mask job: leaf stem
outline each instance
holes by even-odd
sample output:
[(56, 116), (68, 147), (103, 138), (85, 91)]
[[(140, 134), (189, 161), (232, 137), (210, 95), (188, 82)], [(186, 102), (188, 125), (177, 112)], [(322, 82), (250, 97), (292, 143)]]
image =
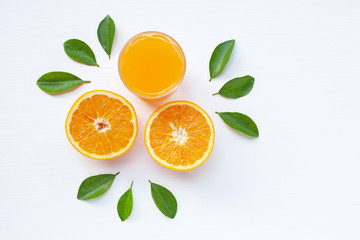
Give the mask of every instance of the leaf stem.
[(152, 183), (149, 179), (148, 181), (152, 184)]
[(211, 82), (212, 78), (210, 78), (209, 82)]
[(218, 94), (220, 93), (215, 93), (213, 94), (211, 95), (213, 96)]
[(84, 83), (91, 83), (91, 81), (84, 81)]
[(134, 181), (132, 181), (130, 188), (132, 188), (133, 184)]
[(114, 175), (116, 176), (121, 172), (118, 172)]
[(216, 114), (220, 114), (220, 113), (215, 111)]

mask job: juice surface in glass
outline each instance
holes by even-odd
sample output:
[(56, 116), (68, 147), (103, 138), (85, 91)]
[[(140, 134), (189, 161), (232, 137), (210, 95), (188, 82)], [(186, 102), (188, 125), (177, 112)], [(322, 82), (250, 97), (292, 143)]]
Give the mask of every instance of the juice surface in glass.
[(166, 95), (176, 89), (184, 77), (186, 65), (184, 53), (178, 43), (172, 37), (160, 32), (145, 32), (137, 35), (130, 39), (120, 54), (118, 64), (120, 77), (128, 89), (137, 95), (144, 98), (158, 98)]

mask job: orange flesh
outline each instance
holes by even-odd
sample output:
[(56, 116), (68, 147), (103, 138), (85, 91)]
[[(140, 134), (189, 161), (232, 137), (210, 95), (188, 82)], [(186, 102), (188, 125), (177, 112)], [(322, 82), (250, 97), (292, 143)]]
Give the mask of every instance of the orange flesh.
[(94, 95), (91, 97), (83, 100), (73, 114), (70, 124), (70, 133), (74, 140), (84, 151), (100, 155), (107, 155), (119, 151), (127, 146), (134, 132), (134, 126), (131, 121), (132, 115), (129, 107), (123, 104), (120, 100), (103, 95)]
[(205, 153), (208, 149), (211, 136), (211, 129), (204, 116), (195, 109), (187, 105), (175, 105), (169, 107), (158, 115), (153, 121), (150, 130), (150, 141), (151, 147), (157, 156), (174, 166), (184, 166), (194, 164), (198, 159), (202, 158)]
[(144, 33), (133, 38), (124, 48), (119, 60), (119, 69), (122, 80), (129, 89), (138, 94), (147, 97), (155, 97), (167, 93), (179, 84), (183, 76), (185, 69), (185, 59), (182, 51), (175, 41), (160, 33)]

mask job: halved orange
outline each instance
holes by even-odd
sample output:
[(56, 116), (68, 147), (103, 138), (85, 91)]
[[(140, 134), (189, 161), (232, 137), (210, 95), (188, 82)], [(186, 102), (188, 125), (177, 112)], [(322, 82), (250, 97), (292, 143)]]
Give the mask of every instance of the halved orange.
[(113, 158), (125, 153), (134, 143), (138, 131), (136, 114), (134, 108), (126, 99), (119, 95), (109, 91), (101, 90), (94, 90), (86, 93), (76, 100), (69, 112), (65, 124), (66, 134), (70, 142), (74, 148), (84, 155), (91, 158), (101, 160)]
[(174, 101), (166, 104), (157, 109), (151, 116), (148, 121), (145, 128), (145, 143), (150, 156), (161, 165), (170, 169), (184, 171), (193, 169), (199, 166), (208, 159), (213, 148), (215, 136), (214, 126), (210, 118), (206, 112), (197, 105), (193, 103), (185, 101)]

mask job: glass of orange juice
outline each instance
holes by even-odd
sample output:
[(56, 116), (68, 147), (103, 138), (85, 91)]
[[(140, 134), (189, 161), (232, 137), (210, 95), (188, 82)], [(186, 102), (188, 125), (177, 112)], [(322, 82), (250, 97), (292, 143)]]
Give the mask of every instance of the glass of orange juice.
[(135, 94), (143, 98), (153, 99), (162, 97), (174, 91), (181, 82), (185, 73), (186, 65), (185, 56), (180, 46), (173, 38), (166, 34), (154, 31), (148, 31), (137, 34), (127, 42), (119, 56), (118, 68), (120, 76), (123, 82), (128, 89)]

